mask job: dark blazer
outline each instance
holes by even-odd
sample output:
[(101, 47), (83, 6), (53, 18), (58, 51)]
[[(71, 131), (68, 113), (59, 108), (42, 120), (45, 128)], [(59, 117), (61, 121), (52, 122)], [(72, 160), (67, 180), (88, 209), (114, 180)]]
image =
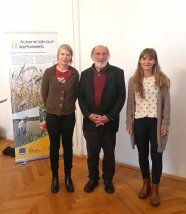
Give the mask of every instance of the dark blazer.
[[(118, 131), (119, 123), (119, 114), (124, 104), (126, 96), (125, 84), (124, 75), (124, 71), (118, 67), (108, 64), (106, 71), (107, 76), (105, 85), (102, 96), (101, 102), (99, 107), (96, 107), (95, 101), (94, 90), (94, 82), (93, 77), (95, 70), (94, 63), (93, 66), (87, 69), (81, 73), (78, 99), (81, 110), (84, 117), (83, 122), (83, 130), (87, 130), (92, 131), (99, 130), (105, 132), (113, 133)], [(88, 118), (91, 113), (99, 114), (101, 115), (105, 115), (110, 119), (109, 123), (108, 123), (103, 126), (95, 127), (95, 123), (91, 122)]]

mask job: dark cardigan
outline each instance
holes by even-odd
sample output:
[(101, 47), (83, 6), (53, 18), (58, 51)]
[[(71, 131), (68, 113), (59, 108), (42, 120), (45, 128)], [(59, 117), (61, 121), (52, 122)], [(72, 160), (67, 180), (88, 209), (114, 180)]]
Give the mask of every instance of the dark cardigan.
[(64, 84), (60, 85), (57, 80), (56, 75), (56, 65), (55, 65), (45, 70), (42, 80), (41, 89), (41, 94), (47, 113), (59, 115), (67, 115), (72, 114), (75, 110), (75, 104), (78, 94), (79, 78), (79, 74), (77, 70), (71, 66), (69, 66), (69, 69), (72, 70), (72, 75), (68, 78)]

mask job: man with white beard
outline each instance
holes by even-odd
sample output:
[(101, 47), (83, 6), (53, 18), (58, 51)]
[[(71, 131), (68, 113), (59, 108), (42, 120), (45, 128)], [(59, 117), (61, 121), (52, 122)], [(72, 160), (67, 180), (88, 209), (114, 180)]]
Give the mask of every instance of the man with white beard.
[(84, 117), (83, 122), (83, 132), (86, 140), (87, 152), (88, 157), (87, 161), (89, 173), (89, 180), (83, 190), (88, 193), (93, 191), (98, 184), (100, 178), (99, 175), (99, 155), (102, 148), (103, 150), (103, 156), (102, 167), (103, 171), (102, 176), (105, 186), (105, 192), (109, 193), (113, 193), (115, 190), (112, 180), (115, 173), (115, 158), (116, 132), (118, 131), (119, 123), (119, 115), (125, 101), (126, 92), (125, 88), (124, 71), (116, 66), (110, 65), (108, 61), (110, 56), (109, 49), (101, 44), (92, 49), (91, 57), (94, 62), (92, 66), (81, 73), (78, 99), (81, 110)]

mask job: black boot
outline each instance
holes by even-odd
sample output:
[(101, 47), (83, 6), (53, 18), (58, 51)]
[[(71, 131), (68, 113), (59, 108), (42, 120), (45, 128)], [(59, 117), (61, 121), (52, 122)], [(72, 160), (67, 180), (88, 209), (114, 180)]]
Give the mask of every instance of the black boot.
[(74, 192), (74, 186), (70, 175), (66, 175), (65, 178), (65, 182), (66, 188), (68, 192)]
[(110, 193), (114, 193), (115, 192), (115, 188), (111, 180), (106, 180), (104, 181), (105, 187), (105, 192)]
[(52, 177), (51, 188), (51, 192), (56, 193), (57, 193), (59, 189), (58, 180), (58, 176), (54, 177), (56, 176)]

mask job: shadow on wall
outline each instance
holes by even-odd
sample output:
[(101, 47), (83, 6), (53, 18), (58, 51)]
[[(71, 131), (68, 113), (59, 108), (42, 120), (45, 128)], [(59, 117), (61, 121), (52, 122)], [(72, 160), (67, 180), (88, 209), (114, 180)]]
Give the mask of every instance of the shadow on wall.
[(177, 70), (177, 75), (172, 78), (171, 81), (171, 86), (170, 90), (171, 96), (171, 113), (170, 132), (168, 142), (165, 153), (165, 155), (167, 158), (167, 163), (164, 163), (164, 165), (167, 164), (168, 171), (172, 174), (182, 177), (186, 177), (186, 170), (185, 166), (186, 158), (185, 154), (186, 148), (185, 140), (186, 138), (186, 133), (185, 129), (186, 119), (185, 114), (186, 116), (186, 102), (185, 98), (186, 84), (186, 78), (185, 71), (183, 70)]
[(1, 139), (5, 138), (6, 134), (6, 130), (0, 126), (0, 139)]
[[(0, 126), (0, 139), (5, 138), (6, 134), (6, 130)], [(8, 98), (4, 99), (0, 99), (0, 103), (4, 103), (7, 99)]]

